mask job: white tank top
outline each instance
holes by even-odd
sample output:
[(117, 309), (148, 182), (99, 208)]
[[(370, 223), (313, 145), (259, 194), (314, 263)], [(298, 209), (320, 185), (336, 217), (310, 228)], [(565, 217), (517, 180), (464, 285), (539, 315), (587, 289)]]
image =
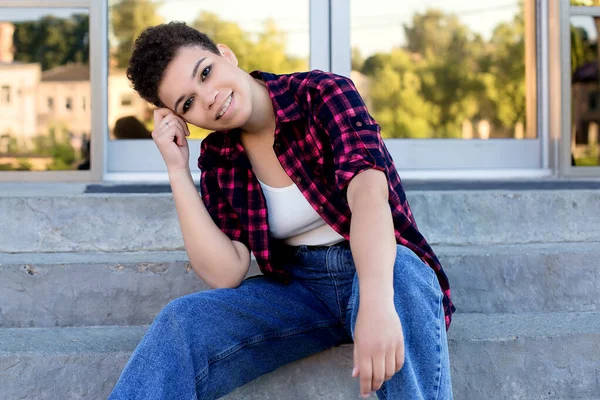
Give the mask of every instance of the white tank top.
[(326, 246), (335, 244), (345, 240), (343, 236), (334, 231), (318, 214), (312, 207), (295, 184), (284, 188), (276, 188), (268, 186), (259, 180), (267, 203), (269, 228), (271, 236), (277, 239), (283, 239), (285, 243), (292, 246), (307, 245), (319, 245)]

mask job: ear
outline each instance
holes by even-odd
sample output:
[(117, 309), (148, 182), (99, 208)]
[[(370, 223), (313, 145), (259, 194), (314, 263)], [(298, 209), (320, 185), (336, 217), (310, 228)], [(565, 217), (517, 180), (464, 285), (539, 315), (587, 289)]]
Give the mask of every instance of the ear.
[(233, 52), (230, 48), (223, 44), (217, 44), (217, 48), (218, 48), (222, 56), (229, 60), (232, 63), (236, 66), (238, 65), (238, 61), (237, 58)]

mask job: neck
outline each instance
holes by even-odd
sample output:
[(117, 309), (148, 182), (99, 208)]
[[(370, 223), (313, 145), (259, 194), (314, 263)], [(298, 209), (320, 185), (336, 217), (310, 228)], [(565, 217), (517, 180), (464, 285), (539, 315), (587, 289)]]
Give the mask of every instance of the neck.
[(275, 128), (275, 116), (272, 102), (270, 98), (269, 93), (264, 83), (249, 76), (252, 100), (252, 114), (249, 120), (241, 127), (242, 133), (245, 136), (251, 137), (267, 135), (269, 134), (273, 135)]

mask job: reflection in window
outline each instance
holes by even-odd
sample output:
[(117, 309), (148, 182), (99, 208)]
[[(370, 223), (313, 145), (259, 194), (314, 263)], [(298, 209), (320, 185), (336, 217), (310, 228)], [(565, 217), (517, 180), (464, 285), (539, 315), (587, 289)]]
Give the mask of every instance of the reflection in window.
[(121, 98), (121, 106), (131, 106), (133, 103), (133, 95), (129, 94), (125, 95), (124, 94)]
[(600, 6), (600, 0), (571, 0), (570, 3), (573, 6)]
[[(535, 129), (527, 129), (526, 77), (525, 42), (536, 38), (526, 35), (525, 3), (533, 9), (533, 0), (508, 2), (501, 0), (491, 0), (485, 4), (458, 0), (428, 0), (424, 6), (422, 0), (352, 0), (351, 7), (352, 77), (366, 101), (373, 115), (382, 127), (382, 136), (400, 138), (444, 138), (467, 139), (510, 138), (522, 139), (536, 137)], [(535, 60), (526, 69), (536, 70)]]
[[(0, 170), (67, 170), (76, 169), (84, 163), (84, 139), (89, 137), (91, 125), (90, 114), (73, 108), (73, 97), (90, 94), (89, 69), (89, 44), (87, 39), (89, 30), (88, 13), (86, 9), (15, 8), (1, 8), (2, 21), (0, 25), (0, 89), (10, 85), (8, 102), (0, 101)], [(1, 99), (7, 99), (2, 89)]]
[(572, 126), (571, 131), (573, 135), (571, 142), (572, 163), (576, 166), (600, 166), (599, 130), (600, 120), (599, 96), (600, 92), (598, 49), (599, 42), (598, 31), (600, 24), (600, 17), (572, 16), (571, 21), (571, 68)]
[(0, 90), (0, 101), (1, 103), (6, 105), (10, 104), (10, 86), (6, 85), (3, 85)]
[[(298, 71), (305, 71), (309, 69), (309, 0), (301, 0), (294, 2), (293, 15), (290, 11), (289, 3), (278, 0), (260, 0), (250, 3), (245, 0), (211, 1), (156, 2), (151, 0), (109, 0), (110, 42), (110, 69), (108, 86), (110, 139), (127, 138), (117, 126), (129, 126), (133, 117), (149, 131), (153, 130), (152, 106), (145, 102), (131, 89), (125, 73), (131, 53), (131, 46), (136, 37), (147, 27), (176, 20), (183, 21), (197, 29), (206, 33), (216, 42), (228, 45), (237, 56), (239, 67), (249, 72), (256, 69), (277, 73), (286, 73)], [(208, 132), (190, 125), (191, 139), (202, 139)], [(138, 134), (131, 133), (132, 138), (151, 137), (140, 129)], [(268, 18), (263, 10), (268, 10)]]

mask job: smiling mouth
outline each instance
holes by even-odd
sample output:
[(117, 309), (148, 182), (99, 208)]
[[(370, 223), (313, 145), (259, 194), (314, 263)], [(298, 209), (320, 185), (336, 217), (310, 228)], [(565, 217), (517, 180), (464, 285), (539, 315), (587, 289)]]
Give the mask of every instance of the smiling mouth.
[(233, 91), (228, 97), (224, 104), (219, 111), (219, 112), (217, 115), (216, 120), (220, 119), (225, 113), (228, 109), (232, 101)]

